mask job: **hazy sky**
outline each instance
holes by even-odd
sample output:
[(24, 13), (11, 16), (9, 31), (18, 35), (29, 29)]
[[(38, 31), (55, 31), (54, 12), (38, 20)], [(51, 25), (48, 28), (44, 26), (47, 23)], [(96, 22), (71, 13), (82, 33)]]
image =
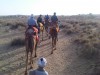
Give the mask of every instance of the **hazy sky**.
[(36, 15), (43, 14), (50, 14), (50, 15), (54, 13), (52, 12), (56, 12), (58, 16), (59, 15), (69, 15), (84, 14), (92, 13), (95, 14), (100, 14), (100, 0), (0, 0), (0, 15), (28, 15), (32, 14)]

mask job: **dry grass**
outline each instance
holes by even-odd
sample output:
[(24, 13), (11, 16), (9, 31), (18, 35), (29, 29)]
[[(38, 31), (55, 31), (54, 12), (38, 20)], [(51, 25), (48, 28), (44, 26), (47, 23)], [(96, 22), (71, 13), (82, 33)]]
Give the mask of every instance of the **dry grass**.
[(10, 44), (11, 48), (13, 46), (24, 46), (25, 44), (25, 39), (19, 38), (15, 39), (13, 39)]
[[(100, 63), (99, 65), (97, 57), (98, 58), (100, 46), (100, 39), (99, 20), (95, 19), (95, 17), (86, 17), (80, 15), (78, 16), (59, 16), (59, 18), (63, 27), (64, 29), (65, 27), (64, 33), (68, 34), (66, 35), (68, 36), (61, 34), (64, 32), (60, 32), (59, 40), (57, 44), (57, 48), (59, 49), (55, 50), (55, 51), (53, 55), (50, 55), (51, 50), (51, 46), (47, 39), (39, 44), (42, 45), (37, 51), (38, 55), (46, 57), (48, 61), (48, 65), (46, 68), (46, 70), (50, 73), (48, 74), (57, 75), (67, 75), (65, 74), (72, 75), (79, 75), (77, 74), (84, 75), (90, 75), (88, 74), (85, 73), (93, 69), (94, 74), (93, 75), (96, 75), (100, 70)], [(3, 27), (3, 30), (11, 31), (11, 33), (9, 32), (9, 35), (2, 37), (2, 39), (0, 39), (1, 42), (4, 42), (8, 44), (10, 43), (10, 47), (2, 46), (1, 44), (0, 49), (1, 49), (0, 52), (1, 53), (0, 58), (0, 65), (1, 67), (0, 72), (2, 72), (6, 74), (12, 75), (16, 74), (17, 75), (24, 75), (20, 73), (23, 72), (24, 74), (25, 60), (25, 53), (24, 48), (25, 40), (22, 38), (18, 38), (19, 36), (22, 37), (20, 36), (25, 34), (24, 33), (12, 35), (12, 34), (16, 32), (20, 32), (18, 29), (21, 27), (21, 31), (26, 22), (27, 22), (27, 17), (22, 17), (19, 16), (15, 17), (7, 17), (0, 19), (0, 27), (2, 27), (0, 30), (1, 31), (2, 31), (0, 34), (3, 35), (5, 35), (3, 31), (1, 30)], [(94, 60), (93, 59), (94, 57), (95, 61), (96, 62), (91, 61), (89, 62), (89, 60)], [(64, 74), (61, 70), (65, 69)], [(36, 67), (36, 61), (34, 61), (35, 65)], [(21, 59), (24, 58), (24, 61)], [(70, 43), (70, 39), (71, 37), (71, 41)], [(12, 37), (13, 39), (13, 40), (11, 39)], [(76, 51), (77, 53), (77, 54), (75, 53)], [(53, 61), (55, 60), (56, 62)], [(34, 69), (36, 68), (35, 66)], [(15, 32), (13, 32), (14, 30)], [(23, 37), (25, 36), (21, 36)], [(47, 38), (46, 36), (45, 38)], [(70, 44), (70, 48), (69, 46)], [(84, 57), (85, 59), (83, 59)], [(12, 71), (13, 69), (13, 73)], [(93, 74), (89, 74), (91, 75)], [(8, 32), (7, 33), (8, 35)], [(17, 37), (14, 37), (15, 36)], [(53, 58), (55, 59), (52, 59)], [(23, 65), (20, 65), (21, 64)], [(53, 73), (55, 74), (52, 74)]]
[(66, 29), (66, 33), (69, 34), (75, 34), (72, 36), (74, 36), (73, 40), (74, 38), (74, 44), (78, 44), (76, 45), (79, 46), (78, 51), (79, 58), (81, 56), (85, 58), (90, 58), (88, 59), (94, 58), (98, 56), (100, 52), (99, 53), (100, 45), (100, 34), (99, 33), (100, 31), (98, 27), (99, 23), (90, 21), (78, 21), (80, 20), (76, 21), (69, 21), (69, 20), (65, 22), (67, 22), (65, 27)]
[[(86, 17), (82, 18), (84, 17), (80, 16), (82, 17), (78, 16), (71, 16), (73, 17), (69, 17), (66, 21), (65, 27), (65, 31), (63, 32), (68, 32), (69, 30), (75, 34), (70, 33), (73, 35), (71, 35), (72, 37), (73, 45), (75, 45), (75, 47), (76, 53), (79, 59), (84, 59), (86, 61), (90, 60), (88, 61), (92, 62), (92, 66), (93, 67), (89, 68), (93, 70), (88, 74), (84, 74), (87, 75), (100, 75), (100, 60), (99, 62), (100, 56), (100, 24), (99, 19), (100, 21), (100, 17), (99, 15), (97, 20), (97, 17), (92, 18)], [(85, 65), (89, 65), (88, 63)], [(87, 69), (88, 71), (90, 70), (88, 69)], [(68, 33), (67, 34), (68, 36)]]

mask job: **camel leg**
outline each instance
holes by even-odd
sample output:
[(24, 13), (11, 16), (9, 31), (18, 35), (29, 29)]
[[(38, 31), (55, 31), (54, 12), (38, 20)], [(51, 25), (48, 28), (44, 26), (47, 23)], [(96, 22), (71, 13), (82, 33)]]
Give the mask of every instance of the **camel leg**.
[(54, 41), (55, 51), (56, 49), (56, 45), (57, 37), (55, 37)]
[(31, 64), (30, 69), (32, 69), (32, 63), (33, 65), (32, 56), (33, 52), (31, 52), (30, 58), (30, 62)]
[(54, 43), (54, 39), (52, 37), (52, 50), (51, 54), (53, 54)]
[(47, 27), (46, 32), (48, 37), (49, 36), (49, 32)]
[(29, 54), (28, 49), (28, 40), (26, 40), (26, 66), (25, 75), (27, 75), (27, 71), (28, 65), (28, 52)]
[(26, 52), (26, 66), (25, 75), (27, 75), (27, 71), (28, 63), (28, 52)]
[(37, 43), (40, 45), (40, 34), (38, 34), (38, 37), (39, 39)]
[(42, 32), (42, 42), (43, 40), (43, 30)]
[(49, 40), (50, 38), (50, 33), (49, 35)]
[(37, 52), (36, 54), (37, 48), (37, 43), (36, 41), (35, 48), (35, 57), (37, 57)]
[(47, 27), (46, 31), (47, 37), (48, 35), (48, 29)]
[(37, 42), (38, 41), (34, 40), (34, 45), (35, 57), (37, 57), (36, 51), (37, 47)]
[(49, 34), (49, 40), (51, 37), (51, 35), (49, 31), (48, 36)]
[(58, 34), (57, 32), (57, 36), (56, 40), (58, 41)]
[(50, 40), (51, 37), (50, 30), (48, 28), (48, 34)]

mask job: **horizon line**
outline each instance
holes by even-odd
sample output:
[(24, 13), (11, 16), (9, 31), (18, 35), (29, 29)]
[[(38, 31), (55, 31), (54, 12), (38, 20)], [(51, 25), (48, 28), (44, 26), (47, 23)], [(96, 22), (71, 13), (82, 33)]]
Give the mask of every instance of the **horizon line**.
[[(66, 15), (65, 14), (59, 15), (59, 14), (56, 16), (69, 16), (82, 15), (100, 15), (100, 14), (86, 13), (88, 14), (74, 14), (68, 15), (70, 14)], [(0, 15), (1, 16), (31, 16), (28, 14), (10, 14), (8, 15)], [(35, 16), (41, 15), (39, 14), (32, 14)], [(44, 13), (43, 16), (45, 15)], [(49, 15), (49, 14), (48, 13), (48, 15)], [(51, 14), (50, 13), (50, 15), (51, 15)]]

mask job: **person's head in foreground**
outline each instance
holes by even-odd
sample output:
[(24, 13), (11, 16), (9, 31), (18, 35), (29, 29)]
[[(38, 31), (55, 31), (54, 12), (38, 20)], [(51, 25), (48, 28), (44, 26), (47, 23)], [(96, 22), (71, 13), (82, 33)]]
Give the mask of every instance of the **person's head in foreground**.
[(47, 62), (45, 58), (42, 57), (38, 60), (37, 65), (38, 63), (38, 67), (44, 68), (46, 66)]
[(54, 15), (56, 15), (56, 12), (54, 12)]
[(37, 63), (38, 67), (36, 70), (34, 70), (30, 71), (29, 74), (30, 75), (48, 75), (48, 72), (43, 68), (46, 66), (47, 62), (45, 58), (41, 57), (41, 59), (40, 57)]

